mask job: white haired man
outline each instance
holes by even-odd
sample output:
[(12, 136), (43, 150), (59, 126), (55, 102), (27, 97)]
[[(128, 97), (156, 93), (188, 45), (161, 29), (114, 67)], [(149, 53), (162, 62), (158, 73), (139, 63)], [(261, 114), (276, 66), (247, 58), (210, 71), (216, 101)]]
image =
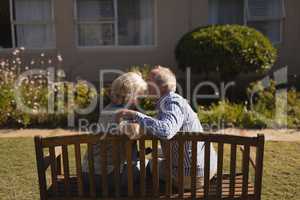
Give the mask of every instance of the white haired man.
[[(169, 68), (157, 66), (150, 73), (147, 80), (149, 93), (151, 95), (157, 95), (159, 98), (157, 102), (157, 106), (158, 114), (156, 119), (139, 112), (125, 109), (119, 111), (118, 116), (120, 118), (126, 118), (134, 120), (147, 130), (147, 132), (161, 139), (163, 151), (164, 151), (164, 140), (168, 140), (174, 137), (179, 132), (202, 132), (203, 130), (197, 115), (188, 103), (186, 99), (175, 93), (176, 87), (176, 78)], [(191, 189), (191, 156), (192, 146), (191, 142), (187, 142), (184, 147), (184, 189)], [(203, 187), (204, 165), (204, 142), (198, 142), (197, 147), (197, 188)], [(178, 144), (174, 143), (172, 150), (172, 161), (173, 181), (176, 185), (177, 181), (178, 157)], [(210, 178), (212, 178), (216, 172), (217, 168), (217, 155), (212, 145), (211, 147), (210, 160)], [(164, 165), (162, 161), (160, 168)], [(163, 173), (160, 177), (164, 178)], [(160, 172), (164, 172), (163, 168)]]

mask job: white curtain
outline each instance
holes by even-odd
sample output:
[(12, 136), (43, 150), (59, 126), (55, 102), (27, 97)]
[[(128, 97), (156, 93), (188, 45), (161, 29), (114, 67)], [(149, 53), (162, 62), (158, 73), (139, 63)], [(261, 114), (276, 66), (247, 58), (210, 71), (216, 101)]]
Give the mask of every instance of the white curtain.
[(114, 43), (114, 25), (112, 24), (106, 23), (108, 24), (80, 24), (78, 29), (79, 35), (78, 33), (79, 39), (79, 45), (82, 46), (90, 46), (109, 45), (113, 45)]
[(119, 45), (139, 45), (140, 25), (140, 0), (118, 0), (118, 31)]
[(244, 4), (243, 0), (209, 0), (209, 20), (210, 24), (243, 24), (244, 22)]
[(81, 20), (99, 20), (102, 18), (108, 17), (113, 18), (114, 16), (114, 9), (113, 0), (77, 0), (77, 6), (78, 18)]
[[(23, 46), (31, 48), (50, 48), (54, 46), (54, 40), (53, 27), (51, 23), (46, 24), (46, 22), (51, 22), (51, 0), (15, 0), (15, 9), (16, 31), (16, 40), (18, 46)], [(37, 23), (41, 22), (45, 24), (31, 24), (36, 21)]]
[(150, 45), (154, 44), (154, 1), (152, 0), (140, 0), (140, 45)]
[(118, 0), (118, 12), (119, 44), (122, 45), (153, 45), (154, 43), (154, 0)]
[[(114, 7), (113, 0), (77, 0), (77, 11), (79, 23), (78, 28), (78, 41), (80, 46), (89, 46), (110, 45), (114, 45), (114, 22), (108, 23), (99, 23), (105, 21), (105, 18), (110, 18), (110, 20), (114, 20)], [(80, 22), (88, 21), (88, 23), (85, 22), (84, 24), (80, 23)]]
[[(84, 22), (89, 24), (79, 23), (78, 32), (79, 40), (79, 44), (83, 46), (112, 45), (114, 44), (115, 30), (114, 26), (116, 22), (114, 10), (114, 0), (77, 0), (77, 10), (79, 22)], [(118, 41), (119, 45), (150, 45), (154, 44), (154, 0), (117, 0), (118, 14), (118, 25)], [(98, 24), (109, 17), (115, 22), (102, 24)]]
[(17, 46), (23, 46), (29, 48), (49, 48), (54, 47), (53, 30), (51, 26), (49, 25), (16, 25), (16, 30), (17, 36), (16, 41), (17, 39)]

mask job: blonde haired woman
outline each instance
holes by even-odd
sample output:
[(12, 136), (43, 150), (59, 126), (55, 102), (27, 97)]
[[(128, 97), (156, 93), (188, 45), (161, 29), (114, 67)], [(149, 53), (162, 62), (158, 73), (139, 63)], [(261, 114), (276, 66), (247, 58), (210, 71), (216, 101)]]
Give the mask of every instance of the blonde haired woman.
[[(138, 96), (144, 94), (147, 88), (147, 83), (142, 79), (141, 75), (135, 72), (129, 72), (120, 76), (114, 80), (111, 87), (111, 91), (110, 95), (111, 103), (105, 107), (100, 115), (99, 124), (100, 134), (104, 134), (103, 137), (107, 134), (120, 134), (120, 124), (116, 120), (116, 115), (119, 110), (125, 108), (125, 107), (133, 109), (135, 104)], [(95, 180), (96, 184), (96, 190), (97, 194), (101, 194), (101, 161), (100, 156), (101, 148), (100, 144), (93, 145), (94, 168), (94, 172), (96, 176)], [(112, 146), (109, 142), (107, 148), (107, 163), (108, 183), (109, 192), (113, 193), (115, 188), (113, 174), (114, 167), (112, 157)], [(119, 153), (121, 161), (120, 171), (121, 179), (121, 191), (126, 190), (127, 186), (127, 180), (125, 158), (125, 154), (126, 150), (124, 144), (121, 144), (119, 148), (120, 152)], [(84, 157), (83, 164), (83, 174), (85, 186), (85, 190), (89, 190), (89, 181), (88, 177), (89, 169), (87, 152)], [(130, 135), (133, 131), (135, 135), (138, 130), (138, 125), (132, 125), (131, 128), (127, 129), (126, 134)], [(133, 156), (132, 154), (133, 161), (137, 161), (137, 151), (136, 144), (133, 144)], [(136, 164), (134, 168), (135, 183), (137, 184), (138, 180), (138, 175), (139, 171)], [(123, 192), (124, 196), (127, 193)]]

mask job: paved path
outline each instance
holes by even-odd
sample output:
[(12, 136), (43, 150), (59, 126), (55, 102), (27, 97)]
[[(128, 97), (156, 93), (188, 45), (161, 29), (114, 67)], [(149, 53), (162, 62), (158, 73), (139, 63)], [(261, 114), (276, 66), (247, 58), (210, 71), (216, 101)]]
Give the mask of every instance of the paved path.
[(276, 130), (272, 129), (252, 130), (244, 129), (225, 129), (225, 130), (218, 131), (223, 134), (228, 134), (246, 136), (255, 136), (258, 134), (264, 134), (267, 141), (276, 141), (295, 142), (300, 142), (300, 130), (289, 129), (285, 129), (279, 130), (281, 129)]
[(10, 138), (21, 137), (25, 137), (44, 136), (53, 136), (66, 135), (70, 135), (79, 134), (79, 132), (69, 130), (61, 129), (16, 129), (18, 130), (10, 129), (3, 129), (1, 130), (0, 131), (0, 138)]
[[(290, 129), (286, 130), (278, 130), (268, 129), (258, 130), (236, 129), (226, 129), (224, 130), (218, 131), (218, 133), (225, 134), (239, 135), (246, 136), (255, 136), (259, 133), (265, 134), (266, 138), (266, 140), (271, 141), (277, 141), (296, 142), (300, 142), (300, 130), (294, 130)], [(37, 135), (44, 136), (70, 135), (79, 134), (79, 132), (69, 130), (59, 129), (21, 129), (17, 130), (9, 129), (4, 129), (0, 130), (0, 139), (3, 138), (25, 137), (33, 137)]]

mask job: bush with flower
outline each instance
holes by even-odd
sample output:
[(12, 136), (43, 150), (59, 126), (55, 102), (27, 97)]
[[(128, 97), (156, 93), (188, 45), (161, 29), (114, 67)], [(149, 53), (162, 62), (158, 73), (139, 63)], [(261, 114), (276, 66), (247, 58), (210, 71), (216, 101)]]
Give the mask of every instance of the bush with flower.
[[(46, 70), (41, 70), (40, 73), (26, 73), (38, 65), (51, 67), (54, 61), (58, 63), (62, 62), (62, 58), (59, 54), (54, 60), (49, 58), (47, 59), (44, 53), (34, 60), (32, 59), (28, 65), (22, 61), (22, 55), (25, 50), (24, 48), (18, 48), (13, 51), (9, 58), (0, 58), (0, 127), (59, 127), (67, 126), (67, 117), (68, 113), (73, 112), (77, 108), (82, 108), (89, 104), (93, 98), (97, 98), (97, 92), (95, 89), (91, 89), (85, 81), (79, 81), (76, 83), (62, 81), (60, 75), (61, 70), (56, 70), (54, 71), (56, 79), (50, 83), (49, 75), (50, 71), (45, 74)], [(72, 94), (72, 101), (70, 101), (70, 91)]]

